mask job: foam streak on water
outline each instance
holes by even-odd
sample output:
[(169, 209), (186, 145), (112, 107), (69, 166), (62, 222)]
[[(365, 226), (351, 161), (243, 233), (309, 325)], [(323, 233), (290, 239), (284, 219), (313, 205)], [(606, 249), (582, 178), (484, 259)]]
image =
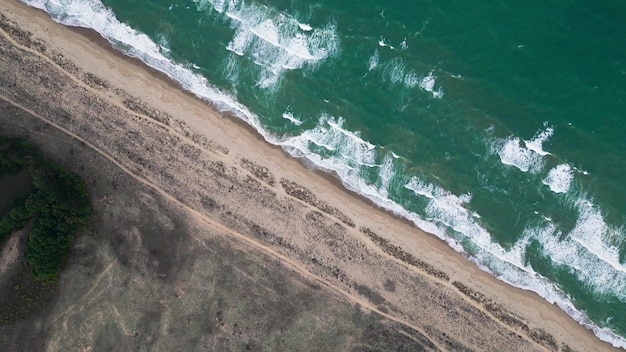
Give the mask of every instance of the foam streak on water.
[[(439, 98), (443, 97), (443, 89), (440, 87), (435, 89), (436, 77), (432, 69), (426, 76), (420, 77), (415, 71), (408, 68), (403, 60), (399, 57), (394, 57), (383, 63), (380, 67), (383, 82), (393, 85), (401, 85), (409, 89), (417, 87), (427, 92), (430, 92), (434, 98)], [(369, 60), (369, 72), (379, 67), (379, 54), (376, 50)]]
[(543, 150), (543, 144), (553, 135), (554, 131), (553, 127), (548, 127), (546, 122), (544, 123), (545, 129), (538, 131), (532, 139), (528, 141), (524, 141), (526, 148), (542, 156), (550, 155), (550, 153)]
[[(593, 259), (593, 261), (605, 266), (605, 274), (614, 273), (613, 277), (618, 279), (616, 283), (620, 288), (614, 291), (626, 301), (626, 265), (619, 262), (618, 247), (608, 242), (613, 238), (612, 234), (620, 232), (620, 229), (612, 228), (607, 224), (601, 212), (593, 202), (584, 198), (576, 200), (575, 205), (578, 210), (579, 214), (575, 229), (570, 232), (570, 238), (578, 243), (589, 255), (593, 254), (599, 260)], [(608, 280), (600, 281), (608, 285)], [(594, 267), (590, 265), (587, 267)]]
[(370, 58), (368, 64), (368, 71), (371, 71), (377, 67), (379, 62), (379, 54), (377, 50), (376, 50), (372, 56)]
[[(259, 66), (257, 83), (259, 87), (266, 88), (276, 85), (286, 70), (295, 70), (307, 67), (314, 68), (322, 61), (331, 56), (338, 55), (340, 48), (335, 26), (329, 23), (324, 28), (315, 28), (299, 22), (290, 15), (276, 11), (268, 7), (254, 3), (248, 3), (242, 0), (232, 0), (228, 3), (221, 1), (194, 0), (199, 11), (203, 11), (208, 8), (212, 8), (224, 18), (229, 19), (235, 32), (226, 49), (239, 56), (248, 57)], [(240, 65), (246, 70), (251, 70), (249, 66)]]
[(294, 125), (298, 126), (302, 124), (302, 121), (298, 119), (294, 116), (292, 112), (287, 111), (282, 114), (282, 117), (287, 120), (288, 120), (294, 124)]
[[(45, 10), (54, 20), (66, 25), (92, 28), (129, 55), (140, 59), (149, 66), (168, 75), (185, 89), (210, 102), (223, 111), (230, 111), (251, 125), (269, 142), (280, 146), (293, 156), (305, 159), (316, 167), (337, 175), (347, 188), (368, 198), (381, 207), (412, 221), (415, 225), (447, 242), (454, 249), (465, 254), (480, 267), (512, 285), (536, 292), (550, 302), (554, 302), (571, 316), (594, 331), (598, 337), (618, 347), (626, 347), (626, 340), (605, 329), (595, 326), (580, 312), (576, 310), (565, 294), (526, 264), (523, 259), (528, 243), (534, 239), (540, 241), (548, 255), (561, 265), (571, 268), (583, 283), (588, 283), (593, 293), (613, 292), (623, 300), (626, 280), (624, 264), (619, 263), (617, 247), (609, 242), (613, 233), (620, 230), (608, 226), (601, 212), (588, 197), (577, 199), (574, 203), (579, 215), (574, 229), (563, 237), (547, 219), (542, 226), (527, 229), (518, 241), (508, 250), (494, 242), (478, 216), (466, 208), (473, 202), (470, 194), (456, 195), (434, 184), (428, 183), (415, 176), (403, 181), (406, 189), (413, 192), (413, 197), (426, 203), (423, 214), (409, 211), (397, 201), (391, 199), (393, 186), (401, 180), (398, 175), (406, 175), (395, 155), (362, 138), (359, 133), (348, 129), (344, 120), (325, 113), (320, 113), (317, 126), (298, 135), (286, 137), (276, 136), (263, 129), (258, 117), (234, 98), (214, 87), (203, 77), (164, 56), (161, 48), (148, 37), (119, 22), (113, 13), (96, 0), (67, 0), (61, 3), (43, 0), (23, 0), (26, 4)], [(337, 48), (332, 39), (335, 35), (335, 27), (305, 31), (298, 22), (281, 14), (256, 8), (236, 0), (229, 1), (198, 2), (199, 9), (210, 5), (215, 12), (225, 14), (232, 19), (235, 33), (231, 42), (233, 51), (244, 56), (254, 56), (263, 51), (264, 46), (279, 47), (280, 57), (260, 62), (278, 70), (275, 65), (293, 67), (298, 66), (291, 59), (305, 60), (309, 57), (323, 59)], [(512, 165), (523, 171), (541, 171), (547, 154), (541, 146), (552, 134), (552, 129), (546, 128), (524, 143), (516, 136), (493, 142), (494, 150), (504, 164)], [(388, 79), (399, 84), (406, 84), (407, 70), (405, 65), (398, 74), (389, 65), (381, 64), (372, 68), (389, 67)], [(545, 178), (547, 185), (555, 192), (567, 189), (564, 185), (556, 186), (560, 174), (566, 173), (566, 167), (556, 168), (554, 174)], [(434, 92), (434, 75), (431, 71), (421, 82), (422, 89)], [(295, 124), (299, 120), (290, 112), (282, 116)], [(377, 176), (375, 181), (366, 181), (365, 175), (370, 175), (372, 169)], [(293, 27), (296, 32), (283, 31)], [(249, 45), (253, 41), (260, 45)]]

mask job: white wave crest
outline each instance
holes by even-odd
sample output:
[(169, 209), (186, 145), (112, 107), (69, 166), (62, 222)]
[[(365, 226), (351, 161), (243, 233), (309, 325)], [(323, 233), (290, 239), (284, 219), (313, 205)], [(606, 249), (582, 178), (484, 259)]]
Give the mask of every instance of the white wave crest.
[(569, 191), (571, 183), (574, 177), (572, 168), (567, 164), (560, 164), (550, 170), (547, 176), (543, 181), (544, 184), (548, 186), (553, 192), (558, 193), (566, 193)]
[[(599, 211), (588, 201), (581, 199), (576, 202), (579, 212), (579, 218), (575, 227), (568, 236), (563, 239), (553, 223), (546, 219), (547, 223), (545, 227), (527, 229), (522, 237), (508, 250), (491, 241), (489, 234), (462, 205), (470, 201), (472, 196), (468, 195), (458, 197), (435, 185), (426, 183), (414, 177), (404, 187), (429, 200), (426, 207), (426, 220), (435, 225), (430, 227), (430, 231), (450, 243), (450, 232), (446, 233), (446, 228), (453, 228), (457, 233), (456, 241), (468, 241), (472, 243), (473, 256), (469, 258), (484, 270), (490, 272), (500, 279), (513, 285), (537, 293), (551, 303), (555, 303), (583, 325), (595, 332), (598, 337), (618, 347), (626, 347), (626, 341), (609, 330), (595, 326), (579, 311), (574, 308), (567, 295), (525, 263), (525, 256), (527, 248), (532, 238), (540, 242), (544, 251), (554, 262), (567, 268), (589, 289), (596, 294), (614, 294), (622, 301), (626, 301), (626, 267), (619, 262), (618, 246), (607, 244), (605, 238), (622, 238), (621, 231), (608, 227)], [(415, 221), (417, 226), (421, 221)], [(460, 247), (458, 251), (465, 252)]]
[(432, 93), (434, 98), (440, 98), (443, 96), (443, 92), (441, 88), (435, 91), (434, 88), (435, 88), (435, 84), (436, 78), (434, 75), (433, 71), (430, 71), (428, 75), (422, 79), (420, 83), (420, 87), (424, 90)]
[[(432, 94), (434, 98), (441, 98), (443, 95), (443, 91), (441, 87), (435, 90), (436, 78), (434, 75), (434, 71), (431, 70), (428, 75), (420, 78), (420, 77), (415, 71), (408, 69), (404, 61), (400, 57), (396, 57), (389, 60), (383, 64), (381, 72), (383, 81), (388, 82), (394, 85), (402, 85), (407, 88), (411, 89), (417, 87)], [(375, 65), (372, 65), (372, 56), (370, 59), (370, 70), (378, 66), (378, 52), (375, 52)]]
[[(573, 240), (577, 242), (589, 252), (598, 258), (600, 262), (606, 263), (615, 270), (621, 272), (622, 274), (626, 273), (626, 265), (619, 263), (619, 256), (618, 243), (612, 243), (615, 239), (623, 240), (624, 236), (624, 229), (610, 227), (606, 222), (602, 213), (593, 202), (585, 198), (576, 199), (575, 205), (579, 213), (578, 220), (574, 229), (570, 232), (569, 237)], [(626, 277), (621, 282), (623, 286), (622, 290), (622, 294), (626, 299)]]
[(394, 159), (396, 158), (390, 153), (384, 156), (382, 164), (379, 168), (378, 174), (379, 178), (377, 182), (377, 187), (380, 193), (383, 197), (388, 198), (389, 193), (389, 189), (392, 180), (395, 176)]
[[(280, 146), (294, 157), (303, 158), (317, 167), (336, 174), (347, 188), (366, 197), (384, 209), (411, 221), (418, 227), (442, 239), (458, 252), (465, 253), (457, 238), (452, 237), (448, 231), (448, 226), (462, 232), (478, 245), (477, 255), (468, 258), (485, 270), (492, 273), (512, 285), (534, 291), (550, 302), (556, 303), (573, 318), (592, 330), (601, 339), (619, 347), (626, 347), (626, 340), (605, 329), (595, 326), (573, 307), (570, 301), (548, 281), (526, 268), (518, 266), (525, 243), (519, 242), (508, 253), (500, 246), (491, 242), (489, 234), (463, 206), (472, 200), (470, 195), (455, 196), (439, 187), (414, 180), (408, 186), (418, 194), (422, 193), (431, 199), (430, 209), (431, 219), (423, 219), (385, 196), (395, 177), (395, 154), (390, 158), (371, 143), (362, 139), (358, 133), (343, 129), (343, 121), (326, 115), (321, 116), (317, 127), (294, 137), (280, 138), (269, 133), (261, 127), (258, 117), (235, 99), (209, 84), (205, 78), (163, 56), (161, 48), (146, 36), (119, 22), (111, 12), (99, 0), (66, 0), (61, 3), (45, 0), (21, 0), (26, 4), (44, 10), (56, 21), (65, 25), (91, 28), (129, 55), (138, 58), (151, 67), (163, 73), (200, 98), (213, 104), (218, 110), (231, 112), (253, 127), (270, 143)], [(596, 215), (594, 207), (588, 208), (581, 202), (581, 217), (570, 237), (590, 253), (600, 258), (609, 258), (610, 267), (621, 272), (624, 266), (617, 261), (615, 250), (604, 243), (615, 229), (604, 230), (605, 221)], [(366, 182), (361, 175), (363, 168), (378, 168), (379, 178), (374, 185)], [(231, 0), (228, 4), (223, 0), (212, 0), (211, 4), (217, 12), (224, 12), (241, 1)], [(311, 149), (314, 145), (326, 147), (334, 155), (325, 157), (315, 153)], [(501, 267), (510, 266), (511, 270), (503, 270), (492, 263), (500, 263)], [(236, 19), (235, 13), (229, 13), (230, 18)], [(381, 166), (375, 162), (382, 159)]]
[(288, 120), (294, 124), (294, 125), (298, 126), (302, 124), (302, 121), (298, 119), (294, 116), (292, 112), (284, 112), (282, 115), (283, 118)]
[(395, 49), (394, 47), (390, 45), (385, 42), (385, 38), (381, 37), (380, 38), (378, 42), (378, 45), (381, 47), (388, 47), (393, 50)]
[(536, 173), (540, 171), (543, 166), (543, 161), (540, 155), (522, 146), (519, 138), (516, 137), (505, 140), (501, 148), (497, 152), (500, 157), (501, 162), (506, 165), (514, 166), (525, 173), (529, 171)]
[(313, 29), (310, 25), (302, 23), (299, 23), (298, 25), (301, 30), (306, 31), (311, 31)]
[(397, 57), (390, 60), (385, 63), (382, 70), (383, 80), (387, 81), (393, 84), (398, 84), (404, 81), (406, 67), (402, 59)]
[[(334, 25), (328, 24), (322, 28), (315, 28), (299, 22), (293, 17), (256, 3), (249, 4), (242, 0), (232, 0), (228, 2), (213, 0), (205, 1), (195, 0), (199, 10), (204, 10), (210, 5), (219, 13), (224, 14), (235, 31), (232, 39), (225, 48), (239, 56), (248, 57), (260, 67), (257, 84), (263, 88), (274, 86), (281, 78), (286, 70), (295, 70), (307, 67), (314, 68), (322, 61), (327, 58), (338, 54), (340, 50), (339, 40)], [(249, 66), (241, 69), (250, 70)]]
[(408, 45), (406, 40), (406, 36), (400, 44), (400, 48), (403, 50), (407, 50), (408, 49)]
[(543, 150), (543, 143), (547, 141), (553, 135), (554, 131), (553, 127), (548, 127), (546, 122), (544, 123), (545, 129), (538, 131), (532, 139), (528, 141), (524, 141), (526, 148), (542, 156), (545, 156), (551, 154), (548, 152)]
[[(329, 172), (336, 174), (348, 189), (374, 200), (376, 204), (396, 204), (386, 198), (387, 191), (395, 175), (394, 156), (386, 154), (382, 155), (382, 151), (371, 143), (361, 138), (359, 132), (352, 132), (343, 128), (344, 120), (335, 118), (326, 114), (322, 114), (316, 127), (312, 129), (305, 131), (300, 135), (283, 139), (277, 143), (293, 156), (306, 159), (316, 167)], [(374, 185), (365, 182), (362, 176), (362, 171), (374, 167), (379, 178)], [(325, 156), (313, 151), (316, 147), (322, 147), (329, 151)], [(377, 163), (382, 157), (382, 164)]]
[(326, 114), (322, 114), (317, 127), (313, 129), (305, 131), (299, 136), (288, 138), (280, 142), (281, 145), (296, 148), (301, 151), (313, 154), (310, 150), (310, 143), (323, 147), (329, 151), (335, 152), (332, 157), (326, 157), (327, 161), (331, 160), (338, 165), (345, 161), (347, 167), (354, 169), (358, 169), (363, 166), (376, 166), (376, 153), (374, 145), (360, 138), (359, 133), (349, 131), (343, 128), (344, 120), (341, 118), (337, 119)]
[[(251, 32), (261, 39), (267, 42), (276, 47), (280, 46), (278, 30), (276, 26), (273, 21), (269, 19), (265, 19), (265, 20), (258, 24), (248, 29), (249, 32)], [(307, 59), (311, 57), (307, 51), (306, 56)]]
[(466, 240), (470, 241), (480, 248), (496, 257), (504, 257), (505, 250), (499, 245), (491, 241), (491, 236), (485, 228), (480, 225), (473, 213), (465, 208), (463, 204), (468, 204), (471, 200), (471, 194), (465, 194), (457, 196), (436, 185), (427, 183), (421, 180), (416, 177), (412, 177), (404, 187), (414, 192), (417, 195), (427, 198), (428, 202), (425, 211), (428, 220), (437, 224), (437, 229), (435, 232), (440, 238), (445, 239), (452, 235), (446, 229), (453, 229), (456, 233), (454, 237), (456, 241)]
[(419, 77), (413, 71), (409, 71), (404, 77), (404, 83), (405, 87), (409, 88), (413, 88), (419, 85), (420, 85), (421, 81)]
[[(542, 149), (542, 144), (546, 141), (553, 135), (553, 128), (548, 127), (543, 130), (539, 130), (532, 139), (528, 141), (524, 140), (524, 146), (518, 137), (510, 137), (506, 139), (498, 139), (492, 143), (492, 148), (500, 157), (501, 162), (506, 165), (514, 166), (524, 172), (538, 173), (544, 168), (544, 161), (543, 157), (550, 154)], [(547, 122), (543, 124), (547, 127)]]
[(420, 84), (421, 88), (425, 90), (431, 92), (433, 91), (435, 84), (435, 78), (432, 71), (427, 75), (427, 76), (423, 78)]
[(376, 50), (372, 56), (370, 58), (368, 64), (368, 71), (371, 71), (377, 67), (379, 62), (379, 54), (377, 50)]
[(608, 226), (602, 214), (592, 202), (583, 197), (576, 200), (574, 204), (578, 211), (579, 215), (574, 229), (564, 236), (548, 218), (544, 227), (525, 230), (524, 241), (531, 239), (538, 241), (542, 246), (542, 251), (555, 263), (566, 268), (570, 272), (574, 273), (579, 281), (594, 294), (604, 295), (609, 294), (614, 295), (623, 302), (626, 301), (626, 266), (619, 262), (619, 247), (609, 241), (614, 238), (623, 238), (621, 230)]
[(49, 14), (54, 21), (70, 26), (89, 28), (97, 32), (127, 55), (139, 59), (152, 68), (164, 73), (170, 78), (180, 84), (182, 88), (193, 93), (199, 98), (211, 103), (218, 111), (228, 111), (233, 113), (256, 129), (269, 141), (274, 138), (262, 129), (257, 116), (231, 96), (210, 85), (206, 78), (202, 77), (183, 65), (174, 62), (162, 54), (162, 49), (147, 36), (118, 21), (112, 11), (104, 6), (99, 0), (67, 0), (62, 3), (45, 0), (21, 0), (28, 5), (43, 10)]

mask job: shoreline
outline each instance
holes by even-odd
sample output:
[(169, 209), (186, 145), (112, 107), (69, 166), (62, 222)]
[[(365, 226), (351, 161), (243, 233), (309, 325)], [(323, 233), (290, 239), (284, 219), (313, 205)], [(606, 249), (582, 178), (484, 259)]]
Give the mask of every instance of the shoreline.
[[(418, 229), (410, 222), (381, 209), (368, 199), (345, 189), (340, 180), (322, 171), (312, 171), (280, 148), (270, 145), (250, 126), (242, 120), (225, 117), (214, 111), (209, 111), (209, 104), (198, 99), (191, 93), (180, 88), (164, 74), (147, 67), (137, 59), (127, 57), (113, 49), (104, 39), (94, 40), (95, 32), (90, 30), (67, 28), (52, 22), (46, 14), (16, 2), (10, 2), (0, 7), (6, 13), (7, 9), (14, 12), (20, 25), (29, 17), (34, 17), (31, 25), (23, 26), (48, 43), (54, 42), (53, 48), (60, 51), (84, 70), (107, 79), (113, 87), (121, 87), (157, 110), (166, 112), (176, 119), (184, 121), (190, 129), (222, 145), (229, 151), (229, 158), (236, 158), (240, 155), (266, 167), (278, 178), (296, 179), (321, 200), (329, 204), (367, 228), (373, 228), (375, 232), (397, 247), (444, 272), (453, 280), (482, 293), (515, 313), (525, 317), (533, 326), (541, 328), (554, 336), (560, 342), (565, 342), (577, 350), (588, 350), (611, 349), (608, 345), (601, 342), (588, 330), (584, 328), (557, 307), (548, 303), (536, 294), (511, 287), (472, 264), (468, 266), (468, 260), (462, 255), (454, 251), (443, 241)], [(83, 56), (89, 56), (89, 63), (100, 62), (98, 66), (79, 61)], [(48, 29), (56, 34), (47, 34)], [(528, 306), (534, 307), (530, 313)]]

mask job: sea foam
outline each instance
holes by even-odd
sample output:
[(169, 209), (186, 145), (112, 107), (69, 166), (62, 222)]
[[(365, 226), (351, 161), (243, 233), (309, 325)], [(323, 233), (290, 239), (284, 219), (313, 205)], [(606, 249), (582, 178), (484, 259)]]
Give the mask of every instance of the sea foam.
[(369, 58), (369, 71), (378, 68), (380, 66), (382, 80), (393, 85), (401, 85), (409, 89), (417, 87), (423, 90), (431, 93), (434, 98), (439, 98), (443, 97), (443, 89), (440, 87), (435, 89), (436, 77), (432, 69), (426, 76), (421, 77), (413, 70), (409, 69), (401, 58), (397, 57), (392, 58), (380, 65), (379, 64), (379, 55), (377, 50), (375, 53)]
[(104, 6), (99, 0), (68, 0), (61, 3), (45, 0), (22, 0), (28, 5), (46, 11), (55, 21), (65, 25), (89, 28), (96, 31), (126, 55), (140, 59), (148, 66), (161, 72), (180, 84), (182, 88), (193, 93), (198, 97), (213, 104), (217, 110), (231, 112), (238, 116), (259, 131), (268, 141), (273, 140), (271, 136), (261, 128), (258, 117), (234, 98), (213, 86), (202, 76), (196, 74), (184, 65), (179, 64), (164, 56), (161, 48), (146, 35), (136, 31), (127, 25), (118, 21), (112, 11)]
[[(605, 263), (617, 272), (626, 273), (626, 265), (619, 262), (619, 254), (618, 245), (621, 243), (613, 243), (614, 239), (618, 238), (623, 240), (624, 236), (615, 236), (619, 233), (623, 232), (623, 228), (617, 228), (609, 226), (599, 208), (589, 199), (583, 197), (578, 199), (574, 203), (579, 213), (578, 220), (575, 227), (569, 234), (571, 239), (579, 243), (588, 252), (593, 254), (600, 262)], [(626, 295), (626, 277), (620, 283), (624, 285), (621, 292), (624, 298)]]
[(302, 23), (299, 23), (298, 26), (299, 26), (301, 30), (306, 31), (311, 31), (313, 29), (310, 25)]
[(572, 168), (567, 164), (560, 164), (550, 170), (547, 176), (542, 182), (549, 187), (553, 192), (558, 193), (564, 193), (568, 192), (574, 176)]
[(506, 165), (510, 165), (515, 167), (524, 172), (538, 173), (544, 168), (544, 161), (543, 157), (550, 154), (543, 149), (543, 143), (547, 141), (553, 134), (553, 128), (546, 126), (544, 130), (539, 130), (531, 140), (524, 141), (524, 146), (518, 137), (511, 136), (505, 139), (496, 139), (492, 144), (492, 148), (500, 157), (501, 162)]
[(435, 82), (436, 78), (433, 71), (430, 71), (428, 75), (423, 78), (420, 83), (420, 87), (424, 90), (432, 93), (434, 98), (440, 98), (443, 96), (443, 92), (441, 88), (435, 90)]
[(294, 124), (294, 125), (298, 126), (302, 124), (302, 121), (298, 119), (294, 116), (292, 112), (287, 111), (282, 114), (282, 117), (287, 120), (288, 120)]
[(378, 179), (376, 185), (381, 195), (385, 198), (389, 198), (389, 188), (393, 179), (395, 178), (395, 169), (394, 160), (396, 159), (392, 153), (386, 154), (382, 163), (379, 168), (378, 175)]
[[(210, 102), (219, 110), (231, 112), (255, 128), (268, 142), (280, 146), (292, 156), (305, 159), (316, 167), (336, 174), (347, 188), (368, 198), (383, 208), (414, 223), (418, 227), (444, 240), (455, 250), (467, 254), (460, 241), (467, 239), (475, 243), (475, 254), (467, 257), (480, 267), (512, 285), (536, 292), (550, 302), (554, 303), (583, 325), (593, 330), (599, 338), (618, 347), (626, 348), (626, 340), (607, 329), (596, 326), (571, 304), (566, 295), (547, 280), (521, 264), (521, 254), (527, 242), (518, 242), (508, 251), (490, 240), (490, 235), (480, 224), (475, 216), (464, 207), (472, 200), (469, 194), (456, 196), (440, 187), (413, 178), (405, 187), (430, 200), (425, 218), (407, 210), (398, 203), (388, 198), (386, 194), (396, 178), (394, 155), (390, 158), (376, 146), (360, 137), (359, 133), (349, 131), (343, 127), (343, 120), (322, 113), (318, 126), (299, 135), (287, 138), (275, 136), (263, 129), (257, 116), (231, 96), (210, 85), (205, 78), (194, 73), (189, 69), (164, 57), (159, 47), (146, 36), (119, 22), (112, 13), (97, 0), (68, 0), (61, 4), (44, 0), (21, 0), (27, 4), (45, 11), (56, 21), (66, 25), (90, 28), (96, 31), (127, 54), (140, 59), (149, 66), (164, 73), (200, 98)], [(606, 224), (593, 206), (589, 207), (583, 201), (580, 206), (581, 216), (571, 236), (572, 240), (580, 244), (579, 249), (604, 260), (610, 264), (605, 268), (621, 275), (624, 266), (617, 261), (615, 250), (604, 242), (612, 230), (601, 226)], [(377, 168), (380, 176), (374, 184), (366, 182), (362, 176), (362, 168)], [(224, 13), (232, 3), (242, 4), (234, 0), (229, 3), (215, 0), (209, 3), (216, 11)], [(328, 155), (322, 155), (312, 152), (312, 148), (322, 145), (328, 149)], [(238, 17), (239, 13), (228, 13), (229, 17), (244, 22), (246, 17)], [(553, 231), (549, 226), (546, 231)]]
[(377, 67), (379, 62), (379, 54), (377, 50), (376, 50), (372, 56), (370, 58), (368, 64), (368, 71), (371, 71)]
[[(224, 18), (229, 20), (235, 31), (232, 39), (225, 48), (238, 56), (248, 57), (259, 66), (257, 85), (263, 88), (271, 87), (277, 84), (287, 70), (295, 70), (305, 68), (315, 68), (320, 62), (329, 57), (336, 55), (340, 52), (339, 39), (334, 25), (328, 24), (321, 28), (315, 28), (299, 22), (291, 16), (255, 2), (248, 3), (241, 0), (232, 0), (228, 2), (214, 0), (208, 1), (195, 0), (199, 11), (212, 8)], [(251, 70), (247, 65), (241, 65), (241, 70)]]
[(502, 145), (498, 149), (497, 153), (500, 157), (502, 164), (513, 166), (524, 172), (530, 171), (536, 173), (540, 171), (543, 166), (543, 161), (540, 155), (521, 145), (519, 137), (512, 137), (503, 141)]
[(543, 130), (539, 130), (532, 139), (524, 142), (527, 149), (531, 150), (539, 155), (544, 156), (551, 154), (543, 149), (543, 144), (553, 135), (554, 131), (553, 127), (548, 127), (547, 122), (544, 123), (545, 129)]

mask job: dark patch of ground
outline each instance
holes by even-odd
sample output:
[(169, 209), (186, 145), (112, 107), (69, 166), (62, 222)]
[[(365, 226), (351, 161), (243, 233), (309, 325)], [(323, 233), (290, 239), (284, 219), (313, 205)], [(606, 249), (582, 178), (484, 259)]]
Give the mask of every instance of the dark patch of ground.
[[(433, 350), (434, 346), (424, 336), (410, 338), (398, 332), (398, 325), (362, 310), (316, 284), (300, 277), (264, 254), (221, 236), (190, 217), (178, 207), (127, 176), (109, 162), (89, 149), (10, 105), (0, 102), (0, 135), (23, 136), (43, 150), (45, 155), (80, 175), (87, 183), (94, 208), (92, 224), (77, 239), (56, 291), (52, 288), (40, 288), (41, 300), (32, 303), (51, 302), (29, 316), (12, 315), (14, 322), (0, 327), (0, 350), (73, 350), (87, 348), (98, 350), (219, 350), (223, 351), (260, 350), (284, 351), (341, 350), (375, 351), (390, 350)], [(14, 277), (22, 290), (35, 288), (20, 274)]]

